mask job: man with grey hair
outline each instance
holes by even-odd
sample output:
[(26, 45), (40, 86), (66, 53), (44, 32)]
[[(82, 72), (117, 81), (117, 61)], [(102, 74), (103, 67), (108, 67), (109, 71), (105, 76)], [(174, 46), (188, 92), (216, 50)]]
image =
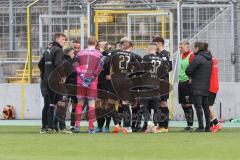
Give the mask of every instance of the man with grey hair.
[(186, 121), (187, 121), (187, 127), (183, 130), (188, 131), (193, 131), (193, 121), (194, 113), (192, 105), (191, 86), (191, 81), (185, 72), (189, 64), (193, 59), (194, 58), (194, 54), (189, 50), (189, 42), (186, 40), (182, 40), (179, 45), (180, 54), (181, 56), (179, 64), (179, 72), (178, 77), (179, 81), (178, 88), (178, 96), (179, 102), (181, 105), (183, 109)]

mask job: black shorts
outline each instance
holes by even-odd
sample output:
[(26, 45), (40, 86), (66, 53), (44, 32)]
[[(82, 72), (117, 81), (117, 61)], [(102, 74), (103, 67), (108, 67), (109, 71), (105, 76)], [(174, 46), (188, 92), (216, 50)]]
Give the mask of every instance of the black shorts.
[(132, 95), (129, 90), (130, 87), (130, 85), (131, 87), (129, 78), (127, 78), (126, 74), (120, 74), (116, 75), (112, 75), (112, 82), (111, 80), (113, 88), (115, 92), (122, 101), (129, 101), (133, 99), (132, 96)]
[(142, 104), (144, 104), (144, 105), (148, 107), (146, 108), (152, 109), (156, 110), (154, 109), (159, 108), (160, 104), (159, 103), (159, 99), (157, 98), (148, 98), (150, 99), (145, 99), (141, 100)]
[(160, 97), (160, 102), (165, 101), (167, 101), (169, 98), (169, 94), (165, 95), (164, 95)]
[(178, 95), (179, 103), (182, 104), (193, 104), (192, 95), (191, 88), (191, 84), (188, 83), (188, 81), (184, 82), (179, 82), (178, 87)]
[(209, 106), (213, 106), (215, 102), (216, 96), (218, 94), (210, 92), (209, 92), (208, 96), (208, 100)]

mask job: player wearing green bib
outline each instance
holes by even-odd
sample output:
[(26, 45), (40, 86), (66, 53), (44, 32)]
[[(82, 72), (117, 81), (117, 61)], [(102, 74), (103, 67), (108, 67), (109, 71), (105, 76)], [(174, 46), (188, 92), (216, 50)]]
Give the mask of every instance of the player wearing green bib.
[(179, 64), (179, 73), (178, 77), (179, 81), (178, 88), (178, 94), (179, 102), (181, 105), (183, 109), (186, 121), (187, 121), (187, 127), (183, 130), (188, 131), (193, 131), (193, 124), (194, 112), (192, 106), (193, 101), (192, 103), (191, 89), (191, 85), (190, 83), (191, 81), (185, 72), (189, 64), (193, 59), (194, 58), (194, 54), (189, 50), (189, 42), (185, 40), (184, 40), (180, 42), (179, 47), (181, 56)]

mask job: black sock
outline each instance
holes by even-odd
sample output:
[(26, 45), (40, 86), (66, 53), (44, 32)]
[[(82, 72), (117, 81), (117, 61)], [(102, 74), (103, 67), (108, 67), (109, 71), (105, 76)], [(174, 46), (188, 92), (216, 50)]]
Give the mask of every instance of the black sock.
[(214, 126), (213, 122), (211, 121), (210, 123), (211, 127)]
[(71, 114), (71, 122), (70, 126), (75, 126), (75, 109), (76, 108), (72, 109)]
[(165, 108), (166, 112), (165, 110), (166, 118), (164, 126), (166, 130), (167, 128), (168, 130), (169, 120), (169, 111), (168, 107)]
[(187, 125), (190, 126), (189, 123), (188, 116), (189, 118), (188, 112), (188, 108), (186, 107), (182, 107), (183, 109), (185, 118), (187, 122)]
[(122, 125), (123, 115), (124, 114), (123, 111), (123, 107), (118, 107), (118, 111), (117, 112), (118, 116), (118, 120), (120, 127)]
[(142, 129), (144, 132), (147, 127), (147, 122), (144, 122), (143, 127), (142, 125)]
[(97, 124), (99, 128), (103, 128), (103, 126), (105, 122), (105, 118), (104, 117), (100, 117), (98, 118), (97, 119)]
[(189, 126), (193, 126), (194, 112), (192, 106), (188, 106), (190, 107), (183, 107), (184, 112), (186, 121), (187, 121), (187, 125)]
[(123, 112), (123, 127), (131, 127), (131, 114), (130, 109), (128, 104), (126, 105), (125, 103), (123, 106), (122, 104)]
[(162, 107), (160, 107), (159, 112), (159, 117), (158, 115), (159, 120), (158, 118), (159, 128), (163, 128), (164, 126), (165, 113), (164, 112)]
[(132, 111), (132, 128), (135, 128), (136, 127), (137, 119), (137, 112), (136, 108), (133, 108)]
[(168, 107), (160, 107), (160, 117), (159, 126), (160, 128), (164, 128), (167, 129), (168, 128), (169, 118), (169, 111)]
[(110, 115), (106, 115), (106, 122), (105, 127), (108, 128), (109, 128), (111, 120), (111, 119)]
[(193, 126), (194, 116), (194, 111), (192, 105), (191, 108), (190, 106), (188, 110), (189, 112), (189, 126)]
[(211, 122), (215, 125), (217, 125), (219, 122), (217, 118), (216, 118)]
[(112, 117), (114, 124), (115, 125), (120, 125), (119, 122), (120, 124), (119, 120), (120, 122), (119, 117), (119, 113), (118, 115), (117, 111), (115, 107), (112, 112), (109, 113), (110, 117)]
[(52, 106), (51, 105), (48, 109), (48, 127), (49, 129), (53, 129), (53, 125), (54, 111), (54, 107)]

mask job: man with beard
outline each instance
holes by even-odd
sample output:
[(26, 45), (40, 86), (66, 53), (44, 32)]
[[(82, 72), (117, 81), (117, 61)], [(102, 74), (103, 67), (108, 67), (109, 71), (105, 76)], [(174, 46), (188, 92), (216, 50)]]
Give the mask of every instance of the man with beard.
[[(71, 102), (72, 106), (71, 115), (70, 130), (73, 132), (74, 132), (75, 126), (75, 114), (77, 102), (77, 96), (72, 95), (71, 98)], [(80, 41), (78, 40), (74, 40), (72, 46), (72, 47), (74, 51), (74, 58), (70, 60), (73, 66), (74, 65), (75, 65), (77, 61), (76, 56), (81, 50), (81, 48)], [(77, 74), (75, 70), (73, 68), (73, 71), (69, 77), (69, 83), (75, 85), (77, 85)]]

